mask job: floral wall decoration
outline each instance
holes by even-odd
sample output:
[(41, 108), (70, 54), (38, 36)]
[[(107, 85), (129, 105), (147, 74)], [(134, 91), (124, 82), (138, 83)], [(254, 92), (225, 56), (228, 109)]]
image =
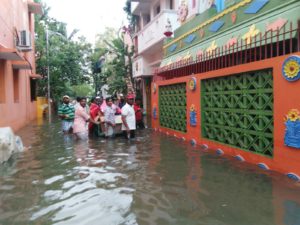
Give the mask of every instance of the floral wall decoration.
[(286, 116), (285, 121), (286, 128), (284, 140), (285, 145), (291, 147), (300, 149), (300, 113), (298, 109), (291, 109)]
[(197, 82), (195, 77), (193, 77), (189, 79), (188, 83), (188, 87), (190, 91), (195, 91), (196, 89), (196, 84)]
[(197, 122), (196, 113), (197, 115), (196, 111), (195, 106), (193, 103), (190, 107), (190, 126), (194, 126), (193, 127), (197, 125)]
[(300, 78), (300, 57), (298, 56), (290, 56), (284, 61), (282, 69), (282, 73), (284, 77), (287, 81), (293, 82), (299, 80)]

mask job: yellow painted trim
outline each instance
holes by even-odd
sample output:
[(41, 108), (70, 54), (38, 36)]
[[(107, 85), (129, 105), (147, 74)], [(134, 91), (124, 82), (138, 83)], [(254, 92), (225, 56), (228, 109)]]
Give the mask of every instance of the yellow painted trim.
[(226, 9), (217, 15), (201, 24), (192, 30), (182, 35), (164, 46), (163, 45), (163, 49), (167, 48), (176, 42), (199, 30), (205, 26), (215, 21), (241, 7), (253, 1), (254, 0), (245, 0), (241, 2), (227, 9)]

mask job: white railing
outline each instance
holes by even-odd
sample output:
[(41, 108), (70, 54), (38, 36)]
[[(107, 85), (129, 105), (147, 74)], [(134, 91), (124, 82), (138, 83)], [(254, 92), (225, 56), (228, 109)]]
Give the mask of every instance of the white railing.
[(173, 30), (174, 30), (178, 28), (180, 24), (177, 20), (177, 15), (176, 11), (172, 10), (164, 10), (161, 12), (156, 16), (137, 33), (138, 39), (138, 54), (140, 54), (151, 47), (152, 46), (161, 41), (165, 38), (164, 34), (166, 23), (167, 25), (167, 20), (169, 19), (172, 25)]
[(138, 77), (146, 75), (153, 75), (152, 70), (148, 62), (147, 63), (144, 57), (140, 57), (135, 59), (134, 58), (133, 67), (133, 77)]

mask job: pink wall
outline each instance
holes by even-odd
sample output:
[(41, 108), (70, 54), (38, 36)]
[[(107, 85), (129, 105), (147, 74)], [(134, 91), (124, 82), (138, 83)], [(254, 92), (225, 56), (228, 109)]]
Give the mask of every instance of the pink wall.
[[(19, 52), (19, 54), (31, 64), (32, 69), (19, 69), (18, 81), (19, 97), (15, 102), (14, 96), (15, 88), (13, 80), (13, 70), (12, 65), (13, 61), (5, 59), (0, 59), (2, 67), (0, 70), (0, 76), (4, 76), (4, 90), (1, 91), (5, 93), (5, 98), (0, 104), (0, 127), (9, 126), (15, 131), (27, 124), (36, 117), (36, 101), (31, 101), (30, 88), (30, 75), (35, 73), (35, 66), (34, 43), (33, 45), (33, 49), (29, 52)], [(22, 30), (29, 30), (31, 33), (31, 43), (34, 42), (34, 15), (28, 11), (28, 2), (33, 2), (30, 0), (1, 0), (0, 15), (1, 18), (0, 23), (0, 48), (16, 49), (15, 40), (17, 32), (18, 33)]]
[(129, 33), (127, 32), (125, 32), (124, 35), (124, 41), (125, 45), (127, 45), (129, 49), (133, 46), (133, 42), (131, 38)]

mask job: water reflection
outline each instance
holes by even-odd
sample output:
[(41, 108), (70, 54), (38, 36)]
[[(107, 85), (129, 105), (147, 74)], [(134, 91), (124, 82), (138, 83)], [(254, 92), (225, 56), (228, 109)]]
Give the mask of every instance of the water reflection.
[[(127, 179), (127, 175), (119, 172), (113, 166), (109, 166), (106, 149), (102, 148), (98, 149), (93, 148), (88, 142), (74, 142), (74, 160), (79, 164), (63, 175), (57, 175), (47, 179), (44, 184), (54, 188), (46, 191), (43, 196), (48, 203), (46, 207), (43, 207), (32, 215), (31, 221), (39, 221), (52, 214), (51, 219), (54, 224), (99, 224), (99, 221), (104, 224), (135, 224), (135, 215), (129, 211), (133, 200), (132, 193), (134, 189), (126, 187), (122, 185), (123, 181)], [(103, 143), (110, 145), (113, 143)], [(65, 163), (60, 164), (65, 166)]]
[(300, 204), (294, 201), (288, 200), (284, 202), (285, 213), (284, 218), (284, 222), (288, 225), (300, 224)]
[(88, 142), (77, 142), (70, 136), (63, 136), (59, 130), (59, 123), (51, 125), (29, 126), (20, 132), (26, 146), (30, 146), (29, 150), (19, 155), (0, 169), (0, 224), (87, 224), (116, 225), (121, 224), (160, 225), (195, 225), (299, 225), (300, 203), (300, 187), (283, 176), (268, 172), (263, 172), (252, 166), (220, 157), (201, 151), (173, 138), (146, 130), (139, 134), (135, 141), (129, 141), (121, 139), (112, 140), (98, 139), (93, 139)]

